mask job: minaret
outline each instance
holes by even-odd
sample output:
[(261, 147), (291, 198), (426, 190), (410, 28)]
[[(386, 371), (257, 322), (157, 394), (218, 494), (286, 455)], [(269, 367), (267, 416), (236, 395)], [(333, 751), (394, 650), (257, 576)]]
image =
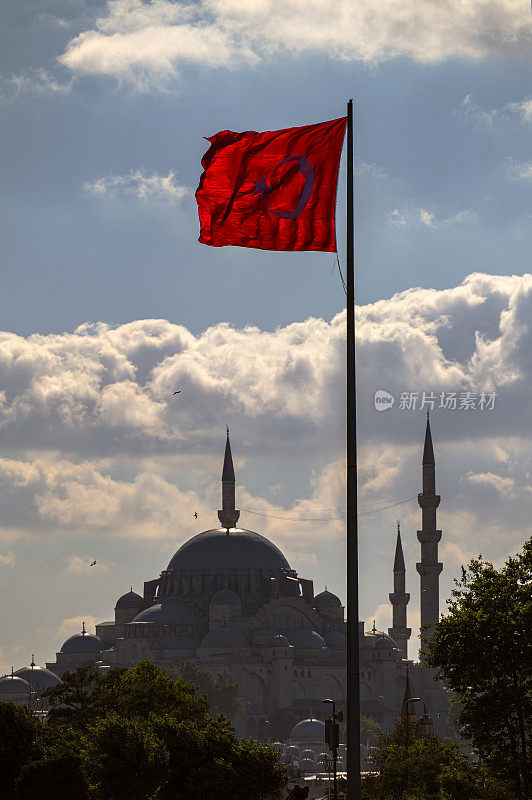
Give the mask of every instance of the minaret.
[(393, 570), (394, 574), (394, 591), (388, 595), (393, 608), (393, 619), (392, 623), (393, 627), (388, 629), (388, 633), (395, 641), (401, 654), (403, 659), (407, 659), (408, 640), (411, 635), (411, 629), (407, 627), (407, 605), (410, 599), (410, 594), (405, 592), (405, 576), (406, 572), (401, 540), (400, 529), (400, 524), (398, 520), (397, 525), (397, 535), (395, 555)]
[(427, 625), (431, 626), (439, 621), (439, 577), (444, 565), (438, 561), (438, 544), (443, 533), (436, 528), (436, 511), (440, 502), (440, 496), (435, 493), (435, 463), (428, 410), (422, 466), (422, 481), (423, 491), (418, 496), (418, 502), (422, 512), (422, 530), (416, 533), (421, 546), (421, 560), (416, 566), (420, 579), (421, 635), (421, 652), (423, 648), (423, 640), (424, 636), (430, 635), (430, 631), (423, 631), (423, 626)]
[(235, 528), (240, 515), (240, 511), (235, 509), (235, 476), (229, 438), (229, 429), (227, 426), (227, 436), (222, 477), (222, 509), (218, 511), (218, 515), (221, 527), (226, 529)]

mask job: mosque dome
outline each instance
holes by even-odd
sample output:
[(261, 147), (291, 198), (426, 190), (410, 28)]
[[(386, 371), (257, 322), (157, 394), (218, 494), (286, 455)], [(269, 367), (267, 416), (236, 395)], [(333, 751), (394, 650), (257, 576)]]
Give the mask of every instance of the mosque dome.
[(292, 729), (289, 739), (292, 740), (304, 742), (323, 742), (325, 734), (325, 723), (317, 719), (310, 718), (299, 722)]
[(307, 772), (313, 771), (315, 763), (312, 758), (302, 758), (299, 762), (299, 767), (302, 771)]
[(314, 597), (312, 605), (316, 608), (335, 607), (341, 607), (342, 605), (341, 601), (336, 595), (332, 593), (327, 590), (325, 590)]
[(61, 647), (61, 652), (67, 654), (85, 654), (92, 653), (96, 654), (100, 652), (102, 648), (102, 641), (98, 636), (84, 633), (76, 634), (68, 638)]
[(345, 635), (339, 631), (335, 630), (331, 630), (326, 632), (325, 637), (325, 641), (328, 646), (334, 648), (338, 648), (345, 649), (347, 646), (347, 640)]
[(242, 529), (215, 529), (202, 532), (183, 544), (171, 559), (167, 569), (178, 572), (200, 571), (214, 574), (225, 571), (245, 572), (250, 571), (277, 572), (281, 570), (290, 570), (290, 566), (281, 551), (269, 540), (257, 533)]
[(13, 675), (5, 677), (0, 680), (0, 699), (9, 700), (13, 697), (23, 695), (27, 696), (30, 689), (29, 683), (21, 677)]
[(46, 668), (34, 665), (21, 668), (15, 671), (14, 675), (19, 677), (28, 682), (32, 689), (40, 693), (46, 689), (61, 683), (59, 677), (54, 673)]
[(236, 628), (230, 627), (222, 627), (209, 632), (204, 638), (201, 643), (202, 648), (224, 647), (228, 648), (239, 647), (248, 647), (249, 643), (242, 631)]
[(142, 606), (144, 601), (142, 597), (131, 589), (130, 591), (123, 595), (118, 599), (114, 609), (136, 609)]
[(319, 633), (308, 628), (300, 628), (294, 631), (291, 631), (286, 634), (289, 641), (294, 647), (303, 648), (321, 649), (326, 647), (326, 643)]
[(279, 633), (274, 636), (272, 640), (272, 645), (275, 646), (289, 646), (289, 642), (287, 638), (283, 635)]
[(213, 595), (210, 601), (210, 605), (231, 605), (240, 606), (241, 602), (240, 597), (232, 590), (226, 588), (218, 591)]
[(134, 623), (146, 622), (155, 623), (186, 623), (197, 622), (199, 618), (195, 610), (183, 602), (178, 600), (169, 599), (141, 611), (132, 621)]
[(316, 754), (314, 750), (310, 749), (304, 749), (306, 750), (302, 750), (300, 754), (301, 758), (311, 758), (314, 762), (316, 758)]
[(375, 648), (382, 649), (397, 649), (397, 646), (394, 640), (388, 635), (383, 634), (375, 639)]

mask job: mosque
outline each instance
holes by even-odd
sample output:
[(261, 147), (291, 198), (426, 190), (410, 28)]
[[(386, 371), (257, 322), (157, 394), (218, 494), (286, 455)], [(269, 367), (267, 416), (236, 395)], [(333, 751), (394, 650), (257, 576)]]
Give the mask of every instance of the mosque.
[[(325, 715), (324, 697), (332, 699), (342, 708), (346, 694), (346, 618), (341, 600), (329, 590), (314, 594), (313, 581), (299, 576), (276, 545), (256, 532), (237, 527), (240, 513), (235, 506), (235, 476), (228, 431), (222, 475), (222, 507), (218, 514), (220, 526), (197, 534), (181, 546), (158, 577), (145, 581), (142, 596), (132, 590), (117, 599), (113, 620), (97, 623), (95, 636), (83, 631), (67, 639), (45, 670), (33, 664), (0, 681), (0, 698), (22, 703), (33, 690), (38, 695), (35, 676), (49, 685), (59, 680), (65, 671), (87, 664), (104, 671), (115, 666), (126, 667), (143, 658), (170, 669), (187, 659), (214, 673), (227, 673), (241, 688), (244, 716), (235, 722), (240, 735), (267, 739), (268, 716), (276, 709), (290, 709), (302, 718)], [(430, 670), (408, 659), (407, 646), (412, 631), (407, 625), (407, 607), (410, 596), (405, 590), (405, 567), (400, 534), (398, 530), (393, 568), (393, 591), (389, 596), (393, 611), (393, 624), (387, 633), (373, 629), (366, 631), (364, 623), (359, 621), (361, 712), (374, 718), (384, 730), (390, 727), (402, 703), (408, 675), (412, 694), (423, 701), (438, 733), (448, 733), (446, 692)], [(423, 520), (417, 535), (422, 549), (419, 563), (421, 622), (430, 626), (439, 619), (439, 576), (443, 565), (437, 560), (441, 531), (436, 529), (436, 510), (440, 501), (435, 485), (435, 464), (430, 425), (427, 419), (422, 465), (422, 491), (418, 498)]]

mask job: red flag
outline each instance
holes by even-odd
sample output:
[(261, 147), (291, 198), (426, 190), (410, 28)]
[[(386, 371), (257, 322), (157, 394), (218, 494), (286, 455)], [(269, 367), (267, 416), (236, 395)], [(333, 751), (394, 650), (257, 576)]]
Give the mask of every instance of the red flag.
[(207, 139), (212, 144), (201, 161), (204, 168), (196, 194), (201, 229), (199, 242), (213, 246), (233, 245), (270, 250), (303, 250), (336, 251), (335, 230), (335, 211), (336, 189), (340, 157), (347, 119), (341, 119), (300, 127), (262, 133), (251, 131), (242, 132), (222, 131)]

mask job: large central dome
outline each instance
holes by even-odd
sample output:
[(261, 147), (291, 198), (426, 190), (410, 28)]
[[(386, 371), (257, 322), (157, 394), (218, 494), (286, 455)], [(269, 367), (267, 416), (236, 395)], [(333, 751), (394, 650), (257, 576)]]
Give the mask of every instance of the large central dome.
[(204, 572), (235, 571), (252, 571), (277, 572), (281, 570), (290, 570), (290, 566), (281, 551), (270, 541), (259, 534), (249, 530), (239, 529), (215, 529), (202, 532), (183, 544), (171, 559), (167, 569), (179, 572), (200, 571)]

